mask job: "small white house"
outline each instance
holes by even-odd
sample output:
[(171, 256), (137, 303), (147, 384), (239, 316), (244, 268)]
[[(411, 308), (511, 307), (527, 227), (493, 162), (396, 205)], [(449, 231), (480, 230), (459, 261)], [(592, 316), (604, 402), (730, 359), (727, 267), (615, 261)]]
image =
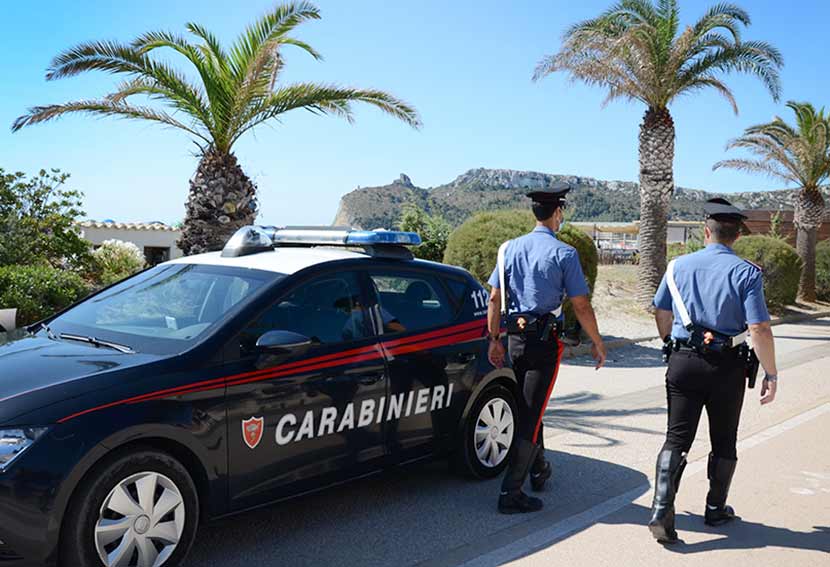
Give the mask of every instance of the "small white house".
[(149, 265), (154, 265), (171, 259), (180, 258), (183, 254), (176, 244), (181, 236), (181, 230), (160, 222), (150, 223), (124, 223), (109, 221), (83, 221), (78, 224), (82, 237), (92, 243), (94, 247), (100, 246), (104, 241), (114, 239), (133, 243), (141, 249)]

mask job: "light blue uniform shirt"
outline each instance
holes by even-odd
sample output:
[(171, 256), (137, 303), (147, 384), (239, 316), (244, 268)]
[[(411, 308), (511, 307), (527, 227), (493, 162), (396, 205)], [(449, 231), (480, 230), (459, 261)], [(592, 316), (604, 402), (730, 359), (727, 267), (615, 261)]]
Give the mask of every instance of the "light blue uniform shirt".
[[(555, 310), (562, 304), (564, 293), (569, 297), (589, 295), (589, 290), (575, 249), (557, 239), (555, 233), (548, 228), (539, 226), (530, 233), (511, 241), (505, 251), (505, 263), (510, 312), (528, 312), (542, 315)], [(494, 288), (500, 288), (498, 265), (487, 282)]]
[[(762, 273), (760, 268), (736, 255), (730, 247), (720, 244), (710, 244), (703, 250), (677, 258), (674, 268), (674, 278), (692, 321), (696, 325), (733, 337), (743, 332), (748, 324), (756, 324), (770, 320), (764, 296)], [(683, 326), (677, 306), (673, 302), (665, 274), (653, 301), (654, 306), (662, 310), (673, 311), (674, 317), (672, 337), (681, 340), (689, 338), (689, 334)]]

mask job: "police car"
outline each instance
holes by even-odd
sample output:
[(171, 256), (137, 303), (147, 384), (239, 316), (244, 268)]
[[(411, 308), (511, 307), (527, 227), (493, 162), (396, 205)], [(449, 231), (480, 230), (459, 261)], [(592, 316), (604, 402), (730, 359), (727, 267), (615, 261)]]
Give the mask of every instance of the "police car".
[(31, 328), (29, 336), (0, 348), (0, 565), (37, 565), (141, 567), (180, 565), (192, 544), (199, 524), (400, 465), (438, 456), (450, 456), (473, 476), (490, 477), (502, 472), (513, 440), (516, 390), (512, 370), (492, 368), (486, 357), (486, 291), (463, 269), (414, 259), (407, 246), (421, 242), (415, 233), (332, 229), (245, 227), (235, 234), (223, 251), (169, 261), (114, 285)]

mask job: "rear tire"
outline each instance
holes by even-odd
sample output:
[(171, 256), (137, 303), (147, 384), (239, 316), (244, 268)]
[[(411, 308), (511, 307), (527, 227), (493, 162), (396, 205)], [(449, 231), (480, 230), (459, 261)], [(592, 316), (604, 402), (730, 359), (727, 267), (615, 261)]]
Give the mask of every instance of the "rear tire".
[(498, 384), (486, 388), (475, 401), (466, 419), (456, 454), (457, 462), (462, 472), (479, 479), (489, 479), (500, 475), (506, 467), (513, 452), (517, 413), (515, 397), (511, 390), (503, 385)]
[(199, 518), (199, 502), (196, 488), (192, 479), (182, 464), (168, 454), (149, 449), (138, 449), (114, 457), (95, 467), (78, 487), (65, 517), (62, 533), (59, 562), (62, 567), (103, 567), (116, 564), (116, 556), (123, 555), (123, 565), (142, 567), (175, 567), (181, 564), (194, 542)]

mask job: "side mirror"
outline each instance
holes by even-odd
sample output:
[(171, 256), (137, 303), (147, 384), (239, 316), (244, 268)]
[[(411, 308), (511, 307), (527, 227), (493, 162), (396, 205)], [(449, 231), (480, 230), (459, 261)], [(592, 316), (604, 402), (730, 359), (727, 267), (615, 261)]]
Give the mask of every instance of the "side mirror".
[(16, 329), (16, 319), (17, 309), (0, 309), (0, 332), (5, 332), (10, 333)]
[(303, 355), (313, 344), (311, 339), (303, 335), (289, 331), (277, 330), (265, 332), (256, 342), (256, 350), (263, 353), (275, 354)]

